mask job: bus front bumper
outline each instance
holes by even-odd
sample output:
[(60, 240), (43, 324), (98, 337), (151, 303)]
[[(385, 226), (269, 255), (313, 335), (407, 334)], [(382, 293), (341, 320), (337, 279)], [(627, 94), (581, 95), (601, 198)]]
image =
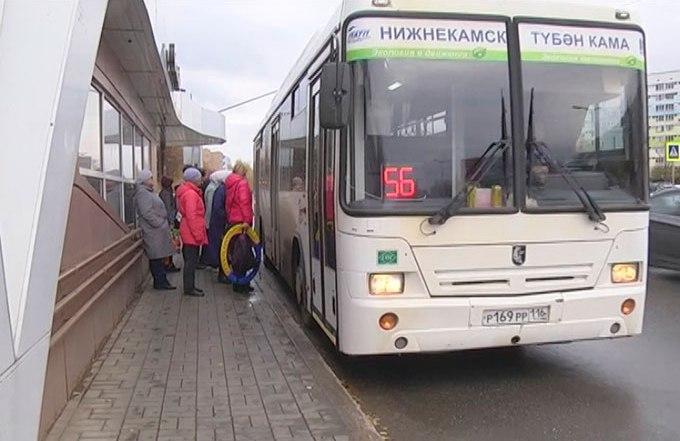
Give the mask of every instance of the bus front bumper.
[[(340, 303), (339, 347), (341, 352), (352, 355), (453, 351), (470, 349), (622, 337), (640, 334), (642, 329), (646, 287), (641, 285), (626, 287), (601, 288), (579, 291), (507, 297), (471, 297), (412, 299), (343, 298)], [(482, 321), (483, 312), (515, 308), (531, 308), (550, 306), (550, 314), (548, 323), (496, 326), (483, 326)], [(398, 315), (398, 325), (388, 332), (379, 327), (380, 316), (387, 313)], [(623, 302), (632, 298), (636, 305), (632, 314), (624, 315), (621, 311)]]

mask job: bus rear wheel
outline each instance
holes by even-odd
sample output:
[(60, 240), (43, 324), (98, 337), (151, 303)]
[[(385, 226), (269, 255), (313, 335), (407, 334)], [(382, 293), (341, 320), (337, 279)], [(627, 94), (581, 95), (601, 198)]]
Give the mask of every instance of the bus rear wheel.
[(294, 277), (294, 290), (300, 316), (300, 320), (303, 326), (308, 328), (313, 325), (313, 319), (307, 308), (306, 279), (304, 264), (301, 258), (297, 259)]

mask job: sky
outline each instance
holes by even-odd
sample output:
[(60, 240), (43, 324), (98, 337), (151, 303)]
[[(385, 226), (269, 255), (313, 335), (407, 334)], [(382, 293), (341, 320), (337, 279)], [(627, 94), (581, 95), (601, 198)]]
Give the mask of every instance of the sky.
[[(181, 70), (181, 85), (205, 108), (217, 110), (262, 94), (278, 89), (313, 34), (327, 23), (330, 17), (340, 4), (340, 0), (146, 0), (158, 44), (175, 42), (178, 63)], [(676, 30), (680, 28), (680, 0), (571, 0), (570, 3), (610, 4), (617, 7), (640, 10), (647, 37), (649, 72), (680, 69), (680, 47)], [(233, 160), (240, 159), (252, 162), (252, 141), (271, 103), (271, 96), (225, 113), (227, 142), (223, 145), (209, 148), (221, 151)]]

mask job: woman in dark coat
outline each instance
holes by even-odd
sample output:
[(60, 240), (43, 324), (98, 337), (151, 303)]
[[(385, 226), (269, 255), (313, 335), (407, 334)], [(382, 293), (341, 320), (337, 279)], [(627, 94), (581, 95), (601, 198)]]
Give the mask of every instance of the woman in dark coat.
[[(165, 206), (167, 213), (167, 217), (171, 230), (179, 228), (179, 224), (176, 218), (177, 216), (177, 211), (175, 195), (172, 186), (173, 182), (171, 178), (164, 176), (161, 179), (161, 186), (162, 188), (159, 195)], [(172, 259), (172, 256), (170, 256), (163, 261), (167, 272), (178, 272), (181, 270), (175, 266)]]
[(227, 218), (225, 209), (226, 195), (226, 188), (224, 184), (224, 179), (227, 175), (226, 172), (213, 195), (212, 200), (211, 215), (208, 228), (208, 239), (209, 243), (207, 251), (208, 264), (214, 268), (218, 268), (218, 283), (228, 283), (226, 276), (222, 270), (220, 255), (221, 246), (227, 224)]
[(159, 194), (159, 196), (164, 203), (166, 209), (168, 222), (171, 228), (177, 228), (176, 224), (175, 226), (177, 212), (176, 201), (172, 185), (173, 182), (171, 178), (164, 176), (161, 179), (161, 184), (162, 188)]

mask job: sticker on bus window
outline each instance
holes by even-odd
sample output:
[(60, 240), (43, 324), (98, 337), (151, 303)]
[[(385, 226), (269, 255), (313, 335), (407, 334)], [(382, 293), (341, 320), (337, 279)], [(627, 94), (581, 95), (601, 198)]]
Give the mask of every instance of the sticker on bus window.
[(641, 32), (633, 30), (536, 24), (521, 24), (519, 28), (522, 61), (529, 62), (556, 63), (610, 66), (644, 70), (645, 66), (644, 37)]
[(488, 61), (508, 61), (507, 29), (504, 22), (431, 19), (417, 19), (374, 17), (366, 17), (353, 20), (348, 27), (346, 36), (348, 61), (395, 58)]
[(378, 265), (382, 266), (387, 265), (398, 265), (398, 254), (397, 250), (379, 250), (377, 256), (377, 261)]

